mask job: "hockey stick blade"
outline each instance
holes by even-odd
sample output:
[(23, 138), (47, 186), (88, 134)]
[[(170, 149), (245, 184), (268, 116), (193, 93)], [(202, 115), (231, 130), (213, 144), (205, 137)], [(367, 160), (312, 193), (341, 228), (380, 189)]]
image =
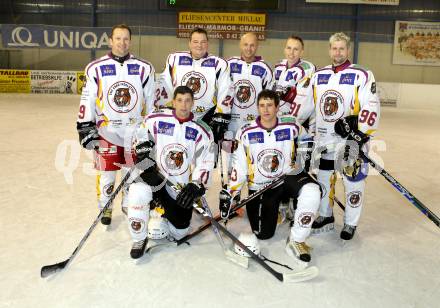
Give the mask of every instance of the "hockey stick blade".
[(45, 278), (55, 273), (64, 269), (69, 262), (70, 259), (67, 259), (67, 260), (51, 265), (42, 266), (40, 276), (41, 274), (41, 278)]
[(300, 271), (291, 273), (284, 273), (283, 276), (283, 282), (290, 283), (294, 283), (306, 281), (310, 280), (318, 276), (319, 274), (319, 269), (315, 266), (310, 266)]

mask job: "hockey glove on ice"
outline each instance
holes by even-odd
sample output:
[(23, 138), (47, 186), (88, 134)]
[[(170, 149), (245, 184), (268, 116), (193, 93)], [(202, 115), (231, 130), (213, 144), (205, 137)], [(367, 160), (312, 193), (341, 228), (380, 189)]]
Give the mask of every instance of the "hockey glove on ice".
[(77, 122), (77, 129), (79, 136), (79, 141), (82, 147), (83, 147), (88, 150), (93, 150), (91, 149), (97, 150), (99, 147), (99, 139), (100, 139), (96, 125), (94, 122)]
[(190, 182), (192, 183), (189, 183), (181, 190), (177, 196), (176, 201), (179, 206), (186, 209), (191, 208), (191, 207), (195, 200), (196, 199), (204, 195), (206, 189), (202, 186), (198, 186), (197, 184)]
[(213, 116), (209, 125), (211, 128), (214, 136), (214, 140), (217, 144), (218, 140), (222, 140), (224, 139), (224, 135), (228, 128), (228, 126), (231, 120), (231, 114), (215, 113)]
[(228, 218), (229, 216), (232, 204), (232, 200), (233, 200), (232, 196), (227, 189), (222, 189), (219, 194), (219, 208), (221, 217), (223, 220)]

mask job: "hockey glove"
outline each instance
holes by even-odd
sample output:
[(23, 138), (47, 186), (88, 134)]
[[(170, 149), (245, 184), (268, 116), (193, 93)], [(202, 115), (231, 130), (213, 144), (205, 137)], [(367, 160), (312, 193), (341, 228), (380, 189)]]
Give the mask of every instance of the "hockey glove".
[(135, 148), (136, 159), (136, 163), (140, 162), (148, 158), (148, 159), (152, 160), (150, 153), (153, 151), (155, 145), (154, 141), (148, 140), (147, 140), (136, 145)]
[(353, 140), (358, 143), (360, 147), (364, 144), (369, 140), (368, 136), (362, 132), (358, 130), (358, 119), (356, 115), (351, 115), (353, 116), (348, 116), (337, 120), (334, 127), (335, 133), (339, 135), (343, 138), (347, 138), (347, 140)]
[(228, 218), (229, 216), (232, 204), (232, 196), (227, 189), (222, 189), (219, 194), (219, 208), (221, 217), (223, 220)]
[(79, 141), (82, 147), (83, 147), (88, 150), (93, 150), (91, 149), (97, 150), (99, 147), (99, 139), (100, 139), (96, 125), (94, 122), (77, 122), (77, 129), (79, 136)]
[(280, 99), (291, 104), (294, 100), (297, 94), (297, 92), (296, 87), (289, 87), (283, 92), (278, 92), (279, 94)]
[(300, 159), (299, 163), (304, 172), (308, 173), (310, 168), (310, 164), (312, 156), (313, 151), (314, 143), (313, 141), (308, 141), (299, 144), (297, 152), (298, 158)]
[(206, 189), (202, 186), (198, 186), (197, 184), (190, 182), (192, 183), (189, 183), (181, 190), (177, 196), (176, 201), (179, 206), (186, 209), (191, 208), (192, 205), (196, 199), (204, 195)]
[(224, 140), (224, 135), (228, 128), (228, 126), (231, 120), (231, 114), (215, 113), (212, 118), (209, 125), (211, 128), (214, 136), (214, 140), (216, 144), (219, 140)]

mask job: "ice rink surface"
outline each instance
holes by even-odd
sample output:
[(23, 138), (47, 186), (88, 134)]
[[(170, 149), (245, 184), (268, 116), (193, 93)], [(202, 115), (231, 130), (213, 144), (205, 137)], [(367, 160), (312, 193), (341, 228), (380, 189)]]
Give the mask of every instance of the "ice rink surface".
[[(46, 279), (39, 278), (41, 266), (63, 261), (68, 258), (98, 214), (91, 154), (79, 148), (75, 125), (79, 96), (48, 95), (0, 94), (1, 171), (0, 184), (0, 232), (1, 236), (0, 265), (0, 307), (261, 307), (336, 307), (340, 308), (373, 307), (419, 308), (438, 307), (440, 300), (440, 229), (423, 215), (380, 175), (372, 175), (367, 179), (366, 202), (358, 229), (353, 241), (343, 245), (338, 238), (342, 223), (342, 210), (335, 208), (336, 232), (309, 238), (308, 243), (313, 246), (312, 263), (320, 268), (320, 276), (311, 281), (294, 284), (281, 283), (256, 263), (250, 260), (250, 268), (246, 270), (226, 260), (211, 230), (207, 230), (191, 241), (191, 245), (159, 249), (135, 262), (128, 256), (131, 245), (126, 219), (120, 211), (120, 197), (116, 200), (112, 225), (107, 229), (99, 224), (68, 268)], [(388, 107), (382, 109), (382, 120), (370, 155), (413, 194), (440, 217), (440, 162), (440, 111), (421, 111)], [(284, 244), (288, 231), (287, 225), (281, 225), (273, 239), (261, 243), (264, 256), (292, 265), (292, 260), (284, 251)], [(227, 226), (235, 234), (247, 229), (246, 219), (235, 218)], [(217, 213), (217, 199), (219, 175), (208, 194), (211, 208)], [(337, 185), (337, 195), (342, 201), (343, 189)], [(197, 226), (202, 221), (194, 216), (193, 225)], [(288, 271), (273, 264), (276, 271)]]

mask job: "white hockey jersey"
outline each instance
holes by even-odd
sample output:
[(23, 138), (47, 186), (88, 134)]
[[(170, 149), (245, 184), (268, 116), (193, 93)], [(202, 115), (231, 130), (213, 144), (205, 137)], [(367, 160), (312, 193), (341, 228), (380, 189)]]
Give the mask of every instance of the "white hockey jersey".
[(234, 94), (231, 115), (231, 121), (229, 125), (229, 130), (235, 134), (243, 125), (255, 120), (258, 115), (257, 102), (257, 95), (264, 89), (272, 89), (273, 85), (273, 75), (270, 66), (259, 57), (258, 56), (254, 62), (248, 63), (239, 57), (233, 57), (227, 60), (232, 81)]
[(313, 88), (313, 94), (312, 98), (315, 105), (316, 128), (315, 135), (315, 141), (319, 147), (345, 142), (334, 130), (334, 124), (339, 119), (351, 115), (358, 115), (358, 129), (362, 132), (368, 135), (372, 135), (378, 127), (380, 116), (380, 102), (376, 90), (376, 85), (373, 73), (358, 65), (352, 64), (348, 61), (347, 62), (335, 68), (330, 65), (318, 70), (313, 76), (311, 80), (311, 84)]
[(192, 58), (190, 52), (179, 52), (168, 55), (165, 68), (158, 79), (159, 81), (157, 85), (155, 103), (157, 107), (164, 104), (169, 104), (172, 100), (173, 92), (176, 87), (182, 85), (188, 86), (194, 92), (194, 106), (192, 111), (194, 115), (195, 119), (201, 119), (211, 108), (216, 107), (215, 112), (229, 114), (231, 109), (232, 92), (231, 91), (231, 82), (227, 62), (223, 59), (213, 55), (209, 55), (197, 60)]
[(108, 141), (116, 145), (130, 147), (134, 130), (142, 121), (144, 115), (153, 109), (154, 97), (155, 72), (153, 67), (149, 62), (136, 58), (132, 55), (121, 64), (115, 60), (108, 54), (87, 65), (85, 69), (86, 83), (82, 92), (77, 122), (95, 122), (97, 126), (99, 135)]
[(236, 137), (238, 144), (237, 149), (233, 152), (232, 167), (232, 171), (228, 188), (232, 192), (241, 190), (245, 182), (248, 182), (248, 186), (250, 190), (257, 190), (282, 175), (293, 171), (295, 167), (296, 151), (298, 143), (312, 140), (305, 129), (292, 117), (283, 117), (279, 118), (276, 127), (269, 131), (262, 127), (260, 123), (259, 116), (256, 120), (242, 127), (237, 133)]
[(174, 110), (164, 109), (149, 114), (136, 132), (135, 138), (134, 142), (138, 144), (148, 140), (154, 140), (155, 144), (155, 160), (160, 172), (174, 184), (186, 184), (191, 181), (206, 186), (210, 184), (210, 180), (214, 166), (214, 144), (212, 133), (209, 127), (203, 121), (194, 121), (192, 113), (190, 118), (182, 123), (176, 118)]
[[(301, 82), (305, 82), (305, 79), (311, 77), (315, 70), (315, 66), (311, 62), (301, 59), (295, 64), (290, 67), (288, 67), (287, 59), (282, 59), (279, 63), (275, 65), (274, 72), (275, 79), (274, 90), (278, 92), (285, 93), (287, 89), (293, 87), (297, 87), (297, 84)], [(282, 100), (280, 102), (280, 115), (285, 115), (290, 114), (296, 117), (299, 115), (300, 109), (300, 105), (296, 104), (291, 104)]]

